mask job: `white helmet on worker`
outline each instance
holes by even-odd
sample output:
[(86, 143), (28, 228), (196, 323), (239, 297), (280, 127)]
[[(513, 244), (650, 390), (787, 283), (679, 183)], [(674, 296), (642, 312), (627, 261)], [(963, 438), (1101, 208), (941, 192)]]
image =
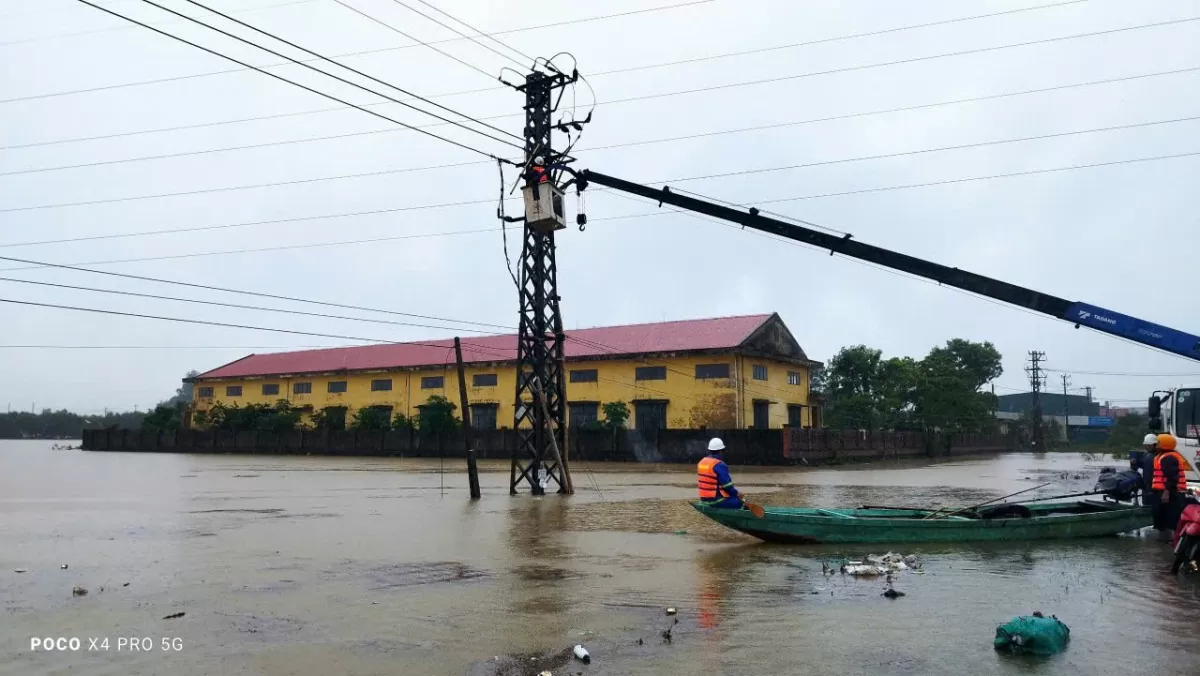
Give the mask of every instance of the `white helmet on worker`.
[(1143, 446), (1152, 446), (1156, 445), (1158, 440), (1156, 434), (1150, 433), (1151, 434), (1146, 434), (1143, 440)]
[(725, 446), (721, 439), (715, 437), (710, 440), (708, 447), (708, 451), (713, 452), (719, 452), (724, 450)]

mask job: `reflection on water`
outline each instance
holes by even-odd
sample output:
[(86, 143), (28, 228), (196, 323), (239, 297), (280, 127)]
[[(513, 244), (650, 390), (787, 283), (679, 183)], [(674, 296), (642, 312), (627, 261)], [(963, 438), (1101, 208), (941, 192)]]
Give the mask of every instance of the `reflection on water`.
[[(899, 573), (893, 583), (906, 597), (883, 599), (885, 580), (823, 574), (821, 562), (884, 553), (867, 547), (765, 545), (709, 522), (688, 506), (695, 480), (690, 467), (576, 464), (577, 497), (507, 495), (508, 467), (483, 462), (483, 501), (468, 502), (462, 467), (433, 460), (100, 454), (50, 450), (50, 444), (0, 441), (0, 675), (19, 674), (409, 674), (584, 673), (591, 674), (1016, 674), (1196, 673), (1198, 581), (1164, 576), (1169, 547), (1153, 534), (1074, 542), (922, 545), (901, 553), (920, 555), (924, 569)], [(1053, 481), (1027, 498), (1086, 490), (1103, 462), (1067, 455), (1007, 457), (825, 469), (734, 468), (734, 477), (759, 503), (830, 506), (966, 506)], [(1001, 658), (990, 649), (995, 625), (1035, 610), (1060, 616), (1072, 629), (1072, 647), (1049, 662)], [(186, 643), (181, 654), (47, 654), (28, 651), (32, 636), (180, 636)], [(587, 645), (595, 660), (585, 668), (561, 651), (577, 642)], [(92, 590), (86, 597), (70, 596), (76, 583)], [(160, 618), (177, 611), (187, 616), (167, 622)]]

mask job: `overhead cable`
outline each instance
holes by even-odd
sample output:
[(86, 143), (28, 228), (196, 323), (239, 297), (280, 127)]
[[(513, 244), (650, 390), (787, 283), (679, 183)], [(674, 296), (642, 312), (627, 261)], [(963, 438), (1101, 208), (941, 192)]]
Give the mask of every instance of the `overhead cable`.
[[(275, 313), (369, 323), (453, 331), (464, 331), (486, 335), (494, 334), (494, 331), (468, 328), (463, 328), (379, 319), (329, 314), (260, 306), (255, 306), (127, 291), (5, 277), (0, 277), (0, 282), (18, 283), (38, 286), (150, 299), (171, 301), (236, 309)], [(106, 274), (101, 271), (91, 271), (101, 274)]]
[[(390, 88), (447, 112), (471, 121), (522, 142), (522, 137), (490, 124), (479, 120), (414, 93), (338, 61), (324, 56), (314, 51), (209, 7), (195, 0), (186, 0), (192, 4), (211, 12), (228, 20), (348, 71)], [(375, 91), (371, 89), (290, 58), (241, 38), (237, 38), (243, 42), (280, 56), (319, 73), (324, 74), (416, 111), (476, 133), (482, 133), (460, 124), (411, 105), (404, 101)], [(484, 134), (490, 138), (520, 149), (524, 147)], [(235, 37), (211, 26), (200, 23), (214, 30)], [(155, 4), (150, 0), (145, 1)]]
[(68, 264), (63, 264), (9, 257), (0, 257), (0, 260), (29, 264), (41, 268), (55, 268), (119, 278), (199, 289), (314, 305), (400, 316), (459, 324), (471, 325), (496, 329), (514, 330), (508, 326), (381, 309), (349, 304), (336, 303), (254, 291), (187, 282), (147, 276), (90, 269)]
[[(510, 55), (484, 44), (473, 36), (467, 34), (448, 24), (421, 11), (401, 0), (391, 0), (396, 4), (440, 26), (447, 29), (481, 47), (520, 67), (524, 67), (527, 65), (514, 58)], [(464, 23), (435, 7), (439, 12), (459, 23)], [(531, 68), (533, 64), (532, 59), (527, 59)], [(337, 0), (340, 4), (343, 0)], [(432, 7), (428, 3), (422, 3)]]
[[(279, 80), (350, 107), (418, 132), (422, 134), (478, 154), (495, 159), (494, 155), (459, 142), (451, 140), (415, 126), (404, 123), (372, 110), (283, 77), (214, 50), (190, 41), (140, 21), (131, 18), (94, 3), (90, 0), (77, 0), (77, 1), (133, 23), (175, 40), (179, 41), (201, 50), (242, 65)], [(152, 4), (150, 0), (141, 0)]]
[[(444, 11), (426, 0), (417, 0), (422, 4), (430, 8), (436, 12), (464, 26), (485, 38), (516, 54), (521, 57), (532, 66), (534, 62), (533, 58), (508, 44), (464, 21)], [(457, 33), (468, 39), (475, 39), (455, 31)]]
[(438, 53), (491, 79), (493, 75), (475, 65), (436, 47), (431, 44), (395, 27), (388, 23), (341, 0), (334, 0), (337, 4), (358, 14), (414, 42), (427, 47)]

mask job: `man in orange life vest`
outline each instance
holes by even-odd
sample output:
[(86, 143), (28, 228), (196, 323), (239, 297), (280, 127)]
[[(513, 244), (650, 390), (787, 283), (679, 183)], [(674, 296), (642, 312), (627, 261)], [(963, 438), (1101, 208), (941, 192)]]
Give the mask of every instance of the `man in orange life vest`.
[(1186, 493), (1186, 464), (1183, 458), (1176, 450), (1176, 438), (1170, 434), (1158, 434), (1157, 453), (1153, 459), (1152, 494), (1151, 506), (1154, 512), (1154, 529), (1159, 530), (1174, 531), (1183, 507), (1183, 497)]
[(697, 464), (697, 480), (700, 500), (708, 506), (712, 507), (734, 509), (743, 509), (745, 505), (742, 497), (734, 486), (727, 466), (723, 460), (722, 453), (725, 447), (720, 438), (713, 438), (708, 445), (708, 455)]

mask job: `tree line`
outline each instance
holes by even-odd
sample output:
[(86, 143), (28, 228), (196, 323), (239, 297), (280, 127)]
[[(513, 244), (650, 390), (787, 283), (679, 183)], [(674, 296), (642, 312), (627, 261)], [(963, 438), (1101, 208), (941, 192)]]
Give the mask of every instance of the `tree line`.
[(813, 379), (813, 389), (823, 400), (825, 427), (836, 429), (889, 430), (918, 431), (948, 448), (955, 433), (991, 433), (997, 426), (994, 414), (997, 402), (995, 395), (981, 389), (1002, 374), (1001, 355), (991, 343), (954, 339), (942, 346), (933, 348), (924, 358), (900, 357), (885, 358), (880, 350), (861, 345), (843, 347)]

